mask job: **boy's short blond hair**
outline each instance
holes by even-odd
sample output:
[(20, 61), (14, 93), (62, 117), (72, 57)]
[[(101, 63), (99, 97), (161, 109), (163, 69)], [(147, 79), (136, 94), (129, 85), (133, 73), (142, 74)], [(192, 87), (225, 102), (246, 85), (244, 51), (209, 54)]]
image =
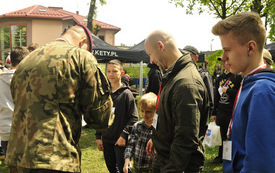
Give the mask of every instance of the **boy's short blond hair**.
[(258, 13), (252, 12), (243, 12), (238, 14), (237, 14), (226, 19), (220, 21), (215, 25), (213, 26), (212, 31), (213, 34), (218, 36), (226, 34), (230, 32), (231, 32), (233, 36), (237, 39), (240, 44), (243, 45), (250, 41), (250, 40), (254, 40), (257, 43), (259, 52), (262, 52), (263, 49), (265, 44), (266, 36), (266, 30), (264, 25)]
[(154, 109), (156, 108), (157, 96), (157, 95), (151, 92), (144, 94), (139, 101), (139, 106), (142, 107), (150, 109)]

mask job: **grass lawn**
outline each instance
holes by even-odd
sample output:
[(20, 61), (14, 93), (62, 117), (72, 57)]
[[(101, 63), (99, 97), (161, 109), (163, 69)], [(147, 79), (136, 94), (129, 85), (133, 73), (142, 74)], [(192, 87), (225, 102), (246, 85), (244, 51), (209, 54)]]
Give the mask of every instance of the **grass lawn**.
[[(102, 152), (98, 151), (95, 140), (95, 136), (94, 135), (95, 131), (91, 129), (89, 129), (83, 128), (82, 135), (80, 142), (81, 149), (82, 151), (82, 164), (81, 162), (82, 173), (107, 173), (108, 171), (104, 161), (103, 154)], [(210, 161), (216, 157), (218, 150), (217, 146), (216, 148), (206, 148), (206, 159), (204, 172), (209, 173), (222, 173), (222, 165), (213, 165), (209, 164), (209, 160)], [(8, 169), (6, 165), (0, 161), (0, 173), (8, 173)]]

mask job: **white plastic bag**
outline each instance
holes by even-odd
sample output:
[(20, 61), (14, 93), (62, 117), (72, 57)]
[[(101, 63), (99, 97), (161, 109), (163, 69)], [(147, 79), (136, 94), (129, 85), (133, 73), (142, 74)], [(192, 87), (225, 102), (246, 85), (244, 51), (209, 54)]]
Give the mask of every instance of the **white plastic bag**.
[(222, 142), (220, 130), (220, 126), (216, 125), (216, 123), (214, 122), (210, 122), (208, 126), (208, 128), (206, 132), (205, 139), (204, 138), (205, 145), (206, 145), (211, 148), (215, 147), (216, 146), (221, 146), (222, 144)]

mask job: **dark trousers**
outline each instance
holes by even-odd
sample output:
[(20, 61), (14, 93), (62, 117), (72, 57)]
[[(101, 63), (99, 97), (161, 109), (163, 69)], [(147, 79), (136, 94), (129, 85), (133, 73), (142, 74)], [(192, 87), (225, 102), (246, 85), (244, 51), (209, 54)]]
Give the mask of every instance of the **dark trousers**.
[(103, 141), (104, 153), (104, 157), (106, 165), (110, 173), (123, 173), (124, 159), (124, 155), (125, 147), (122, 147), (116, 146), (113, 144), (108, 143), (104, 142)]
[[(219, 111), (217, 111), (216, 124), (220, 126), (220, 129), (222, 141), (226, 141), (227, 137), (227, 133), (229, 124), (232, 117), (232, 112), (227, 112), (227, 113)], [(223, 144), (222, 142), (222, 146), (219, 147), (219, 152), (218, 157), (222, 157), (223, 149)]]
[(152, 173), (152, 170), (144, 170), (136, 168), (135, 169), (134, 173)]
[[(135, 164), (134, 165), (134, 173), (152, 173), (152, 167), (146, 168), (137, 168)], [(129, 172), (129, 171), (128, 170), (128, 172)], [(131, 172), (130, 171), (130, 173), (131, 173)]]
[(9, 141), (1, 141), (1, 148), (0, 155), (6, 155), (7, 148), (8, 142)]
[[(164, 169), (164, 164), (168, 162), (167, 161), (161, 160), (161, 158), (156, 154), (153, 160), (152, 167), (152, 172), (155, 173), (165, 173), (166, 171)], [(192, 164), (194, 165), (189, 165), (184, 172), (185, 173), (202, 173), (203, 171), (203, 166), (200, 166), (204, 164), (199, 162), (198, 162), (198, 165)], [(198, 160), (196, 159), (197, 157), (195, 156), (193, 156), (193, 158), (192, 159)], [(200, 157), (202, 156), (198, 156), (198, 159)], [(204, 162), (204, 161), (205, 160), (201, 161)]]
[(159, 162), (158, 155), (156, 154), (153, 160), (152, 167), (152, 172), (155, 173), (161, 173), (161, 163)]

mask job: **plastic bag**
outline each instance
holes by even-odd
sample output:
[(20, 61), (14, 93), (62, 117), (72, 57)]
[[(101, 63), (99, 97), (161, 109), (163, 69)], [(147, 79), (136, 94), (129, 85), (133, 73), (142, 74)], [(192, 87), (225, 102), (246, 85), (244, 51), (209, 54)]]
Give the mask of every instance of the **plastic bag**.
[(210, 122), (208, 126), (208, 128), (206, 132), (205, 139), (204, 138), (205, 145), (206, 145), (211, 148), (215, 147), (216, 146), (221, 146), (222, 144), (222, 142), (220, 130), (220, 126), (216, 125), (216, 123), (214, 122)]

